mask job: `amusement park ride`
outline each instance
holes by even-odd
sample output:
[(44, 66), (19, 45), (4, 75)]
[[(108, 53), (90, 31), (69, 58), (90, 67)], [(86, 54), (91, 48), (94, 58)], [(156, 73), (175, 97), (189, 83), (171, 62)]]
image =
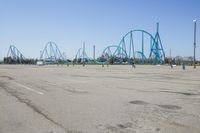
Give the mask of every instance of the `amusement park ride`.
[(88, 63), (92, 61), (92, 59), (90, 59), (87, 55), (86, 51), (85, 50), (85, 41), (83, 44), (83, 47), (78, 49), (78, 50), (73, 61), (73, 63), (77, 64)]
[[(157, 23), (157, 28), (155, 36), (144, 30), (138, 29), (129, 31), (128, 33), (124, 35), (118, 45), (111, 45), (105, 48), (102, 53), (100, 60), (101, 61), (108, 62), (109, 60), (113, 60), (120, 63), (126, 62), (130, 63), (134, 63), (137, 60), (141, 60), (141, 64), (144, 64), (147, 59), (150, 61), (150, 63), (157, 64), (164, 64), (165, 54), (162, 44), (161, 39), (159, 33), (159, 23)], [(141, 35), (141, 45), (140, 50), (136, 50), (134, 44), (135, 36), (133, 36), (137, 33), (140, 33)], [(145, 47), (149, 47), (149, 52), (148, 59), (147, 56), (145, 54)], [(145, 37), (149, 38), (150, 39), (149, 43), (145, 43)], [(140, 56), (135, 56), (138, 55)]]
[[(94, 59), (88, 57), (85, 50), (85, 43), (84, 43), (82, 48), (78, 49), (74, 59), (73, 58), (73, 63), (89, 63), (91, 62), (99, 64), (127, 64), (138, 63), (137, 61), (142, 64), (143, 64), (147, 61), (151, 64), (163, 64), (165, 59), (165, 54), (160, 36), (159, 31), (159, 23), (157, 23), (157, 27), (155, 35), (151, 34), (145, 30), (137, 29), (129, 31), (128, 33), (123, 36), (118, 45), (111, 45), (106, 47), (103, 51), (99, 58), (95, 59), (95, 47), (94, 45), (93, 53), (93, 57)], [(64, 63), (68, 63), (70, 62), (66, 58), (61, 52), (55, 42), (48, 42), (40, 53), (40, 58), (38, 59), (46, 64)], [(10, 46), (9, 50), (8, 51), (7, 58), (11, 58), (13, 61), (18, 60), (18, 62), (23, 62), (21, 61), (26, 59), (25, 58), (18, 49), (14, 46)], [(141, 37), (139, 39), (141, 43), (142, 44), (136, 45), (135, 39), (136, 40), (138, 40), (138, 33)], [(147, 42), (146, 40), (148, 40), (148, 44)], [(137, 45), (137, 50), (136, 48)]]
[(9, 63), (11, 62), (16, 63), (23, 63), (23, 62), (25, 59), (24, 55), (13, 45), (10, 45), (9, 48), (7, 55), (7, 58), (5, 60), (7, 61), (3, 61)]
[(48, 42), (44, 48), (41, 52), (40, 55), (41, 53), (40, 57), (41, 58), (39, 59), (47, 64), (62, 63), (66, 63), (67, 61), (67, 60), (63, 55), (62, 53), (61, 55), (61, 52), (55, 42)]

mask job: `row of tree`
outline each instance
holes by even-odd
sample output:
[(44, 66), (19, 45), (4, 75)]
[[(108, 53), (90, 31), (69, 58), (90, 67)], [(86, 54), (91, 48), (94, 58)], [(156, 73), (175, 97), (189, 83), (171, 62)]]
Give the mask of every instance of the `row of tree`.
[[(185, 57), (177, 56), (173, 58), (165, 58), (165, 63), (168, 64), (172, 64), (179, 65), (183, 64), (188, 65), (193, 65), (193, 59), (195, 58), (191, 57)], [(200, 61), (196, 61), (195, 63), (199, 65), (200, 65)]]
[[(101, 62), (105, 62), (109, 64), (142, 64), (142, 59), (138, 58), (133, 59), (133, 58), (130, 59), (126, 58), (112, 57), (107, 59), (100, 57), (96, 59), (98, 60), (96, 61)], [(164, 64), (169, 64), (180, 65), (184, 63), (186, 65), (193, 65), (193, 58), (191, 57), (185, 58), (178, 56), (174, 58), (165, 58)], [(10, 57), (5, 57), (3, 61), (4, 64), (37, 64), (38, 60), (39, 59), (13, 59)], [(81, 58), (79, 59), (70, 60), (64, 61), (60, 60), (53, 62), (44, 62), (44, 64), (66, 64), (70, 63), (77, 64), (81, 64), (86, 63), (86, 64), (90, 63), (94, 64), (96, 62), (93, 60), (85, 59), (84, 62)], [(145, 59), (144, 62), (144, 64), (158, 64), (158, 62), (154, 60), (150, 59)], [(200, 64), (200, 61), (196, 61), (196, 64)], [(160, 64), (163, 62), (159, 62)]]
[(10, 57), (4, 57), (4, 61), (3, 59), (4, 64), (36, 64), (38, 60), (36, 59), (19, 59), (21, 58), (14, 59)]

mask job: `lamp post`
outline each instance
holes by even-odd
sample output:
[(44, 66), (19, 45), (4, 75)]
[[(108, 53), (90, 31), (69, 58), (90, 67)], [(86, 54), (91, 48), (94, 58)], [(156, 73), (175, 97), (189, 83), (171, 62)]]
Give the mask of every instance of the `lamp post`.
[(83, 54), (82, 52), (83, 60), (82, 58), (83, 64), (84, 67), (85, 65), (85, 42), (83, 42), (83, 52), (82, 50)]
[(193, 20), (194, 26), (194, 56), (193, 61), (194, 69), (196, 69), (196, 62), (195, 64), (196, 60), (195, 57), (196, 59), (195, 55), (196, 57), (196, 52), (195, 54), (196, 50), (196, 19)]

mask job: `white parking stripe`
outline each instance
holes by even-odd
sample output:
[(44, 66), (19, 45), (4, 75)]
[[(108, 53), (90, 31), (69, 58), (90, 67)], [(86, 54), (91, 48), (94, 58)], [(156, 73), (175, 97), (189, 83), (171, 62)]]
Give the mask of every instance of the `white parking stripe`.
[(44, 93), (33, 89), (19, 83), (15, 82), (14, 83), (26, 89), (41, 95), (44, 95)]

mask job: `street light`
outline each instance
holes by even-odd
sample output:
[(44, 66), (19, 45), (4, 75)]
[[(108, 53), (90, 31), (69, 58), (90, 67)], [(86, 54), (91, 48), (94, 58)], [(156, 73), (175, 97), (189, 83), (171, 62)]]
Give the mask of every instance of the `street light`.
[(196, 66), (195, 61), (196, 63), (195, 59), (195, 55), (196, 43), (196, 19), (193, 20), (194, 24), (194, 57), (193, 61), (194, 69), (196, 69)]

